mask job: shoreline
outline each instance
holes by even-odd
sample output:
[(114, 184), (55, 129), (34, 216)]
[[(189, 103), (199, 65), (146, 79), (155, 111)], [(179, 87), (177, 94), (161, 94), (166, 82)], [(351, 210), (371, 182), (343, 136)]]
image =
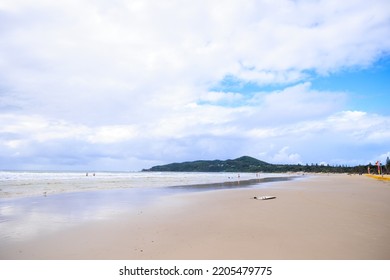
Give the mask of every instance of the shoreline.
[[(41, 196), (92, 191), (141, 188), (192, 187), (190, 186), (198, 187), (204, 185), (217, 186), (221, 184), (228, 186), (238, 183), (244, 184), (249, 183), (256, 183), (256, 180), (273, 180), (273, 178), (282, 178), (295, 176), (293, 174), (273, 173), (259, 173), (261, 177), (257, 177), (255, 173), (243, 173), (238, 178), (236, 173), (195, 173), (169, 172), (163, 173), (159, 172), (116, 173), (96, 174), (96, 176), (84, 176), (79, 173), (75, 176), (72, 172), (69, 178), (62, 175), (67, 173), (56, 173), (54, 172), (50, 174), (60, 175), (60, 178), (55, 177), (41, 178), (34, 178), (34, 176), (22, 178), (0, 180), (0, 203), (2, 199), (15, 198), (36, 197)], [(116, 174), (111, 178), (105, 174)]]
[[(136, 212), (131, 213), (107, 220), (90, 222), (53, 233), (43, 234), (39, 237), (29, 240), (1, 245), (0, 259), (127, 259), (131, 260), (154, 259), (276, 259), (356, 259), (365, 260), (390, 259), (390, 194), (390, 183), (383, 181), (373, 180), (365, 176), (333, 175), (308, 176), (304, 179), (269, 183), (266, 188), (245, 188), (177, 194), (160, 198), (151, 205), (139, 207)], [(274, 195), (276, 199), (266, 201), (254, 200), (253, 196)]]

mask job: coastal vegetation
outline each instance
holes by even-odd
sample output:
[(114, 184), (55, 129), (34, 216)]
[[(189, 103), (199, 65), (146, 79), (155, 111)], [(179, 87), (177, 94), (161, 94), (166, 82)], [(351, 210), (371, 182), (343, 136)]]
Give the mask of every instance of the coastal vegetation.
[[(202, 160), (185, 162), (154, 166), (149, 169), (144, 169), (141, 171), (153, 171), (164, 172), (168, 171), (173, 172), (259, 172), (274, 173), (297, 172), (337, 173), (354, 173), (358, 174), (367, 173), (368, 167), (369, 165), (371, 173), (377, 174), (377, 170), (376, 166), (371, 164), (354, 166), (340, 165), (336, 166), (320, 164), (273, 164), (265, 162), (249, 156), (243, 156), (236, 159), (220, 160)], [(386, 173), (390, 170), (390, 160), (387, 160), (386, 165), (383, 166), (383, 172)]]

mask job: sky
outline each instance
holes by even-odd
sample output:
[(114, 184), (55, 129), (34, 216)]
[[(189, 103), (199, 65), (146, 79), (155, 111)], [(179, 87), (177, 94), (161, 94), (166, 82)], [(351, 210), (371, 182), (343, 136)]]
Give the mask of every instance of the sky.
[(135, 171), (161, 164), (206, 159), (231, 159), (246, 155), (271, 163), (351, 165), (385, 162), (390, 153), (390, 0), (325, 0), (201, 0), (197, 1), (175, 0), (156, 1), (152, 0), (0, 0), (0, 170), (78, 170)]

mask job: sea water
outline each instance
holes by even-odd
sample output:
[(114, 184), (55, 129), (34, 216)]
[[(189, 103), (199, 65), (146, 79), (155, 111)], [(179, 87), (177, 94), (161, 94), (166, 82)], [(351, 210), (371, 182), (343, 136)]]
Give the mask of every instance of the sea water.
[[(45, 234), (80, 224), (80, 223), (114, 218), (147, 206), (162, 197), (178, 193), (253, 186), (253, 183), (271, 179), (280, 180), (287, 178), (286, 174), (226, 173), (166, 172), (62, 172), (0, 171), (0, 245), (8, 240), (24, 240), (45, 233)], [(245, 184), (249, 179), (252, 185)]]
[(55, 194), (69, 192), (74, 192), (105, 189), (119, 189), (161, 187), (180, 186), (202, 184), (208, 184), (224, 182), (232, 182), (264, 177), (275, 177), (286, 176), (281, 174), (266, 174), (244, 173), (227, 173), (223, 172), (219, 173), (185, 172), (57, 172), (5, 171), (0, 171), (0, 198), (7, 198), (33, 196)]

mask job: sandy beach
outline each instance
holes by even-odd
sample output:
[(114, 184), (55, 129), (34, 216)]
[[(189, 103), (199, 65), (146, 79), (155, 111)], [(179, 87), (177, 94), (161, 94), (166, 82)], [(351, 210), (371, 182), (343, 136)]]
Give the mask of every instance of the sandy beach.
[[(306, 178), (291, 181), (270, 183), (265, 187), (224, 190), (179, 194), (163, 197), (150, 205), (141, 206), (134, 212), (120, 215), (114, 219), (88, 222), (66, 229), (52, 233), (43, 232), (37, 237), (26, 240), (0, 243), (0, 259), (182, 259), (304, 259), (335, 259), (360, 259), (365, 260), (390, 259), (390, 182), (376, 180), (365, 176), (351, 175), (311, 175)], [(254, 200), (253, 196), (275, 195), (277, 199), (267, 200)]]

